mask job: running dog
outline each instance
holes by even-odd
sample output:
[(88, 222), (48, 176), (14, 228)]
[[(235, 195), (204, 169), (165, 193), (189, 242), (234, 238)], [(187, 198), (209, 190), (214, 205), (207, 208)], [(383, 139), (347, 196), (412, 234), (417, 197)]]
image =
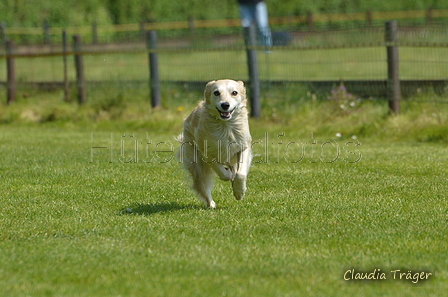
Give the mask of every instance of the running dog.
[(246, 182), (252, 160), (251, 145), (252, 140), (249, 129), (246, 93), (243, 81), (225, 80), (209, 81), (205, 88), (204, 99), (184, 121), (184, 130), (178, 139), (181, 143), (179, 157), (185, 168), (191, 175), (193, 182), (193, 187), (199, 199), (208, 207), (215, 209), (216, 205), (212, 198), (213, 178), (214, 171), (220, 179), (232, 182), (233, 194), (237, 200), (243, 199), (246, 191)]

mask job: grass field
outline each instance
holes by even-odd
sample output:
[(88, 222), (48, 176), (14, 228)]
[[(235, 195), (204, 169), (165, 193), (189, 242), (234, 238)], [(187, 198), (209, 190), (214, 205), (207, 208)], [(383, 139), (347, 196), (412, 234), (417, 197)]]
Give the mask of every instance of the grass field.
[[(387, 66), (386, 49), (382, 47), (339, 48), (335, 49), (312, 49), (284, 48), (280, 47), (273, 50), (272, 54), (258, 53), (260, 79), (265, 80), (283, 81), (344, 80), (385, 80), (387, 76)], [(205, 51), (163, 52), (159, 55), (160, 80), (171, 81), (200, 81), (206, 81), (211, 77), (231, 77), (245, 80), (248, 76), (246, 60), (246, 54), (244, 50)], [(135, 80), (144, 81), (148, 79), (149, 75), (147, 54), (143, 52), (137, 53), (107, 53), (84, 56), (86, 79), (92, 81), (130, 81)], [(408, 80), (448, 79), (448, 47), (400, 47), (400, 78)], [(44, 58), (21, 58), (16, 60), (16, 77), (19, 82), (63, 81), (63, 57), (46, 57)], [(68, 60), (68, 79), (74, 81), (76, 76), (72, 56)], [(0, 59), (0, 81), (6, 81), (6, 64), (5, 59)]]
[[(248, 183), (248, 193), (244, 201), (235, 201), (228, 183), (217, 181), (213, 194), (218, 208), (213, 211), (204, 208), (189, 189), (188, 181), (173, 153), (178, 146), (173, 137), (181, 130), (182, 118), (188, 114), (197, 98), (172, 90), (165, 94), (165, 108), (150, 112), (149, 104), (141, 101), (128, 102), (125, 98), (139, 94), (116, 95), (113, 107), (98, 99), (81, 108), (73, 104), (61, 103), (60, 93), (30, 94), (31, 98), (0, 108), (1, 194), (0, 231), (0, 284), (3, 296), (443, 296), (448, 289), (447, 248), (448, 141), (446, 104), (421, 104), (404, 102), (401, 116), (388, 116), (385, 102), (365, 102), (352, 111), (342, 110), (338, 104), (287, 99), (297, 94), (283, 94), (285, 98), (277, 99), (274, 93), (265, 94), (271, 99), (263, 102), (263, 119), (251, 121), (255, 157)], [(386, 280), (352, 280), (352, 269), (355, 277), (357, 272), (372, 273), (379, 279), (383, 272)], [(431, 273), (426, 280), (420, 279), (420, 272)]]

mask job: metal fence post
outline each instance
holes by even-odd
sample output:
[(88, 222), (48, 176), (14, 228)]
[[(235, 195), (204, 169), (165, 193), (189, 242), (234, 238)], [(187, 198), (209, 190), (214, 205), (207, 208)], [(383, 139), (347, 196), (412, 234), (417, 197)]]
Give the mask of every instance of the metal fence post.
[(385, 39), (387, 46), (387, 58), (388, 68), (387, 89), (389, 104), (390, 111), (396, 114), (400, 113), (400, 103), (401, 93), (399, 75), (399, 65), (398, 46), (396, 45), (397, 39), (397, 21), (395, 20), (386, 23), (386, 33)]
[(247, 58), (249, 77), (250, 84), (249, 86), (250, 98), (251, 116), (258, 119), (261, 115), (260, 92), (260, 86), (258, 65), (257, 52), (255, 48), (256, 46), (256, 31), (253, 23), (250, 27), (244, 28), (245, 32), (244, 33), (246, 45)]
[(16, 90), (15, 69), (15, 63), (13, 55), (13, 49), (14, 45), (13, 41), (6, 40), (5, 44), (6, 48), (7, 60), (7, 104), (11, 104), (15, 101), (16, 97)]
[(81, 36), (79, 35), (74, 35), (73, 38), (74, 46), (73, 44), (73, 49), (75, 54), (74, 56), (76, 72), (77, 87), (78, 93), (77, 95), (79, 104), (82, 104), (86, 102), (86, 94), (85, 83), (84, 68), (83, 57), (81, 51)]
[(149, 54), (149, 61), (150, 81), (151, 103), (153, 108), (159, 107), (161, 105), (160, 84), (157, 48), (157, 34), (155, 30), (150, 30), (152, 31), (147, 32), (147, 47)]

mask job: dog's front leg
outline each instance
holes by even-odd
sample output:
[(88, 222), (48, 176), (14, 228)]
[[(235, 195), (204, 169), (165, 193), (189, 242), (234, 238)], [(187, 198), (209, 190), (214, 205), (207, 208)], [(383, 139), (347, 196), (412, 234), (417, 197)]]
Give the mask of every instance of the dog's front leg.
[(234, 197), (238, 200), (243, 200), (246, 190), (246, 183), (247, 177), (249, 172), (252, 159), (252, 156), (250, 148), (246, 148), (245, 150), (238, 154), (238, 163), (236, 164), (237, 168), (235, 177), (232, 183)]

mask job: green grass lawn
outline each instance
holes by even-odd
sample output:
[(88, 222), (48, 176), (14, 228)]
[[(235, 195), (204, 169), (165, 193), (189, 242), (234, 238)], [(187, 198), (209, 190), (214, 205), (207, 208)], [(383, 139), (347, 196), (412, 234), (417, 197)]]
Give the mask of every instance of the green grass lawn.
[[(183, 117), (188, 114), (196, 100), (172, 91), (168, 103), (171, 107), (149, 112), (148, 103), (129, 103), (105, 110), (103, 105), (93, 102), (82, 108), (61, 102), (58, 94), (44, 94), (38, 107), (23, 99), (12, 107), (1, 106), (0, 145), (1, 202), (0, 221), (0, 284), (3, 296), (443, 296), (448, 289), (447, 232), (448, 155), (445, 105), (403, 105), (403, 115), (388, 117), (386, 104), (366, 103), (350, 114), (331, 104), (282, 100), (283, 106), (273, 99), (263, 103), (263, 119), (251, 121), (255, 157), (249, 178), (247, 197), (241, 202), (232, 197), (230, 184), (216, 180), (214, 194), (217, 210), (206, 210), (189, 189), (188, 179), (171, 151), (177, 148), (174, 137), (181, 129)], [(386, 280), (344, 280), (347, 270), (358, 272), (384, 271)], [(392, 279), (394, 270), (431, 273), (430, 279), (417, 281)]]

